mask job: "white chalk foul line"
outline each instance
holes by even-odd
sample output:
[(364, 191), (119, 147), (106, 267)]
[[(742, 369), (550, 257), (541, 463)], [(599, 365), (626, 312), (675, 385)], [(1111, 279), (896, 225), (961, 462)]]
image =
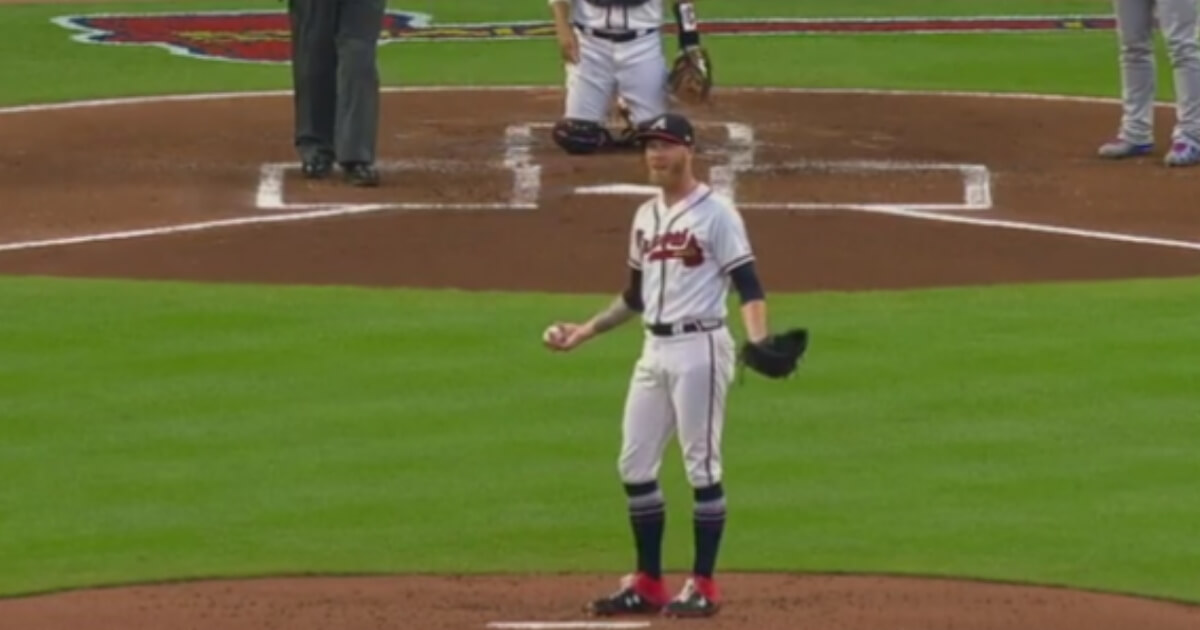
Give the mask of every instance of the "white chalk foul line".
[(24, 250), (66, 245), (102, 242), (207, 230), (225, 227), (304, 220), (347, 215), (378, 211), (386, 208), (386, 206), (364, 205), (329, 209), (234, 218), (161, 227), (102, 233), (72, 237), (56, 238), (4, 244), (0, 244), (0, 252)]
[(566, 622), (489, 622), (486, 627), (501, 630), (563, 630), (586, 629), (606, 629), (617, 630), (647, 628), (651, 626), (650, 622), (644, 621), (570, 621)]
[(299, 221), (390, 211), (414, 211), (433, 210), (482, 211), (513, 210), (514, 205), (506, 203), (464, 203), (451, 206), (417, 202), (409, 203), (365, 204), (332, 206), (313, 204), (318, 209), (312, 209), (191, 223), (162, 227), (100, 233), (78, 236), (0, 244), (0, 252), (27, 250), (59, 246), (123, 240), (211, 230), (220, 228)]
[(864, 204), (855, 206), (843, 206), (839, 209), (940, 222), (978, 226), (1083, 238), (1095, 240), (1200, 251), (1200, 242), (1196, 242), (1134, 235), (1122, 233), (1075, 228), (1045, 224), (997, 219), (988, 219), (970, 216), (927, 211), (914, 206), (908, 206), (877, 204)]

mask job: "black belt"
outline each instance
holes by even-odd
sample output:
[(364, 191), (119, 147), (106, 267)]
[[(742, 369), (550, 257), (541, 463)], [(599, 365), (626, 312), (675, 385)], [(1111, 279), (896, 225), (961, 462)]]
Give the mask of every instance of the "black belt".
[(663, 337), (668, 337), (683, 334), (705, 332), (718, 329), (724, 326), (724, 320), (711, 320), (706, 322), (689, 322), (681, 324), (671, 324), (659, 323), (646, 325), (646, 329), (653, 335)]
[(573, 25), (581, 31), (598, 38), (603, 39), (617, 43), (623, 43), (632, 41), (643, 36), (657, 32), (658, 28), (652, 28), (630, 31), (612, 31), (587, 27), (577, 23)]

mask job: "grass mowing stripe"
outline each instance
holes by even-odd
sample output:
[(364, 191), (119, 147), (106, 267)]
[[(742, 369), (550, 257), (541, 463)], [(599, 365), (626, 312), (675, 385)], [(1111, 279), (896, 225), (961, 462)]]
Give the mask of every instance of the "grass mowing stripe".
[[(553, 356), (538, 348), (538, 331), (553, 317), (588, 314), (604, 297), (86, 282), (32, 280), (0, 281), (0, 305), (23, 344), (10, 350), (4, 373), (26, 380), (2, 393), (24, 417), (6, 419), (0, 475), (29, 480), (0, 497), (0, 555), (12, 561), (0, 590), (15, 592), (72, 584), (217, 573), (253, 574), (284, 571), (524, 570), (621, 569), (627, 559), (623, 506), (614, 471), (620, 408), (638, 331), (626, 328), (572, 356)], [(1200, 282), (1171, 281), (772, 298), (775, 321), (804, 322), (814, 329), (813, 351), (799, 378), (778, 385), (751, 376), (732, 392), (727, 443), (731, 513), (738, 514), (721, 563), (728, 568), (941, 572), (1189, 596), (1197, 581), (1178, 560), (1198, 511), (1184, 482), (1199, 472), (1187, 446), (1199, 440), (1188, 372), (1200, 339), (1189, 316), (1200, 293)], [(669, 518), (668, 563), (681, 568), (691, 559), (687, 518)], [(673, 449), (663, 471), (670, 509), (686, 511), (688, 492)], [(465, 371), (455, 376), (450, 356), (464, 358)], [(1125, 318), (1140, 326), (1111, 327)]]

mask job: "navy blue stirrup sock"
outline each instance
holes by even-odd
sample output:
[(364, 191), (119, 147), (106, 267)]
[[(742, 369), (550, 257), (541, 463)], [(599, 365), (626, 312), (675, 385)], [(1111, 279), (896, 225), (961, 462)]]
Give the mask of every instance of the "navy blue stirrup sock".
[(637, 484), (625, 484), (625, 490), (627, 495), (631, 525), (637, 550), (637, 570), (655, 579), (661, 579), (662, 571), (661, 551), (665, 525), (665, 501), (656, 481)]
[(694, 528), (695, 555), (693, 573), (699, 576), (711, 579), (713, 576), (726, 517), (726, 506), (723, 489), (720, 482), (711, 486), (695, 489)]

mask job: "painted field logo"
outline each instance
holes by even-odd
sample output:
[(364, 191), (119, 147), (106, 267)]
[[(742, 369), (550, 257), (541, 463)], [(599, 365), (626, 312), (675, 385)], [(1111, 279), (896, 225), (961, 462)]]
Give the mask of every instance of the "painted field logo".
[[(79, 32), (73, 39), (85, 43), (161, 46), (177, 54), (210, 59), (264, 63), (287, 63), (290, 59), (290, 38), (287, 13), (278, 11), (231, 11), (151, 14), (103, 14), (58, 17), (53, 22)], [(704, 21), (700, 28), (706, 35), (735, 36), (871, 34), (1010, 33), (1038, 31), (1111, 30), (1116, 25), (1112, 16), (1081, 16), (992, 17), (795, 18), (772, 18)], [(461, 24), (433, 24), (431, 15), (402, 11), (388, 11), (381, 25), (381, 44), (411, 41), (456, 41), (548, 38), (554, 35), (553, 24), (543, 21)], [(674, 35), (674, 24), (665, 24), (663, 34)]]
[[(288, 14), (280, 12), (214, 12), (210, 13), (145, 14), (109, 14), (59, 17), (53, 21), (59, 25), (83, 32), (73, 38), (77, 41), (98, 44), (159, 46), (181, 55), (221, 60), (266, 63), (286, 63), (290, 61), (290, 39)], [(427, 26), (431, 17), (424, 14), (388, 10), (382, 25), (382, 37), (387, 39), (390, 33), (409, 31)]]

